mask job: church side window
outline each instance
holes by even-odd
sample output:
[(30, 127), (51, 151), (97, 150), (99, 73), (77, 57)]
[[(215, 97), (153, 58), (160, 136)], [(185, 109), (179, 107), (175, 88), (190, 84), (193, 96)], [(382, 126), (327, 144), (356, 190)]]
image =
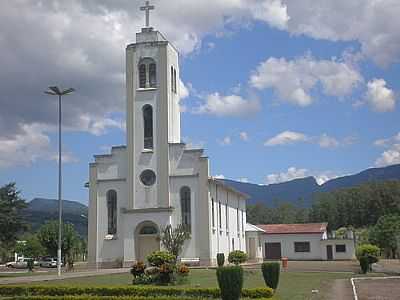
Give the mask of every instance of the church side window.
[(219, 207), (219, 228), (222, 229), (222, 206), (221, 202), (218, 203)]
[(171, 68), (171, 91), (176, 94), (177, 92), (176, 74), (176, 70), (172, 65)]
[(236, 219), (237, 223), (237, 231), (239, 234), (240, 229), (240, 225), (239, 212), (239, 208), (236, 209), (237, 221)]
[(172, 65), (171, 68), (171, 92), (174, 92), (174, 69)]
[(242, 233), (244, 233), (244, 212), (242, 209), (241, 214), (241, 221), (242, 229)]
[(186, 226), (189, 231), (191, 231), (191, 191), (189, 187), (182, 187), (180, 192), (181, 204), (182, 224)]
[(145, 58), (140, 61), (138, 70), (139, 74), (139, 88), (153, 88), (157, 87), (157, 79), (156, 64), (154, 60), (150, 58)]
[(106, 195), (107, 202), (108, 222), (108, 229), (107, 233), (111, 235), (116, 234), (117, 230), (117, 192), (114, 190), (109, 190)]
[(227, 199), (225, 205), (225, 211), (226, 231), (229, 231), (229, 219), (228, 204), (228, 191), (227, 194)]
[(214, 229), (215, 225), (215, 213), (214, 204), (214, 200), (212, 197), (212, 226)]
[(143, 117), (144, 137), (144, 149), (153, 149), (153, 110), (151, 105), (145, 105), (143, 108)]
[(174, 69), (174, 82), (173, 80), (174, 86), (174, 92), (176, 95), (177, 91), (177, 82), (176, 73), (176, 69)]

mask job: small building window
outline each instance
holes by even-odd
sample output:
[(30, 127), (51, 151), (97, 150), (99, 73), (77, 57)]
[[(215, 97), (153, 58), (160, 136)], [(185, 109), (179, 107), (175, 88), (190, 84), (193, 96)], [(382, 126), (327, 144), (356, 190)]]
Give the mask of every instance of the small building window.
[(191, 192), (190, 188), (185, 186), (181, 188), (180, 193), (181, 202), (181, 206), (182, 224), (186, 226), (187, 229), (190, 233), (191, 229)]
[(107, 208), (107, 212), (108, 216), (107, 217), (108, 223), (107, 232), (110, 236), (116, 234), (117, 230), (117, 192), (114, 190), (109, 190), (106, 194)]
[(153, 111), (152, 106), (147, 104), (143, 108), (143, 120), (144, 140), (144, 149), (153, 149)]
[(295, 252), (310, 252), (310, 242), (294, 242), (294, 248)]
[(337, 244), (339, 245), (335, 245), (336, 251), (336, 252), (341, 253), (345, 253), (346, 251), (346, 245), (344, 244)]

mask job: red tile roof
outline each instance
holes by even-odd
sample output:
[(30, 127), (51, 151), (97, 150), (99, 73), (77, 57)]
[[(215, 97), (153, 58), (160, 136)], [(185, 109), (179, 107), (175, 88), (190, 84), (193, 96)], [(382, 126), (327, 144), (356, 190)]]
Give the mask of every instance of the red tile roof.
[(323, 233), (327, 228), (328, 223), (308, 223), (304, 224), (273, 224), (255, 225), (258, 227), (264, 230), (266, 234), (316, 234)]

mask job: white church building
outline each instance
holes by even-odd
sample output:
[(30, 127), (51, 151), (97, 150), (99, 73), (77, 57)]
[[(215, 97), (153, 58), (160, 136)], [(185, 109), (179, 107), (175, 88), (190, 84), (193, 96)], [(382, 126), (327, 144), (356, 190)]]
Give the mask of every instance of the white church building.
[(211, 177), (209, 170), (209, 160), (203, 153), (203, 149), (190, 149), (181, 141), (179, 95), (179, 54), (175, 47), (160, 33), (149, 26), (148, 18), (149, 10), (154, 8), (147, 3), (142, 9), (146, 11), (146, 26), (136, 36), (136, 43), (126, 46), (126, 110), (127, 146), (112, 147), (110, 154), (95, 156), (95, 161), (90, 164), (89, 194), (88, 257), (89, 265), (98, 267), (129, 266), (135, 261), (145, 261), (146, 256), (152, 252), (161, 248), (159, 236), (162, 229), (169, 224), (175, 227), (180, 224), (188, 225), (192, 238), (185, 243), (181, 259), (188, 262), (196, 262), (202, 265), (215, 264), (217, 252), (227, 254), (233, 250), (246, 250), (246, 244), (252, 248), (251, 255), (253, 259), (263, 254), (255, 248), (259, 242), (256, 238), (247, 243), (245, 234), (246, 226), (246, 195)]

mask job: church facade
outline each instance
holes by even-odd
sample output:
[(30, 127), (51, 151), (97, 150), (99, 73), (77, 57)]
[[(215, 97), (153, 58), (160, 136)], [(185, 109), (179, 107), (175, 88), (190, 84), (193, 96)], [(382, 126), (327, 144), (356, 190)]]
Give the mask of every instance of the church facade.
[(95, 161), (89, 165), (90, 178), (89, 183), (88, 258), (89, 265), (100, 267), (128, 266), (135, 261), (145, 261), (146, 256), (156, 250), (162, 249), (159, 237), (161, 230), (170, 223), (174, 227), (180, 224), (185, 224), (191, 233), (191, 239), (186, 242), (180, 257), (182, 261), (193, 262), (203, 265), (215, 265), (217, 252), (227, 254), (233, 250), (246, 250), (246, 195), (211, 177), (209, 173), (209, 161), (201, 149), (191, 149), (181, 142), (180, 129), (179, 84), (179, 55), (174, 46), (159, 32), (149, 27), (147, 22), (147, 26), (136, 35), (136, 43), (128, 45), (126, 49), (126, 110), (127, 146), (112, 147), (110, 154), (95, 156)]

